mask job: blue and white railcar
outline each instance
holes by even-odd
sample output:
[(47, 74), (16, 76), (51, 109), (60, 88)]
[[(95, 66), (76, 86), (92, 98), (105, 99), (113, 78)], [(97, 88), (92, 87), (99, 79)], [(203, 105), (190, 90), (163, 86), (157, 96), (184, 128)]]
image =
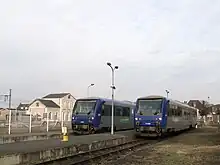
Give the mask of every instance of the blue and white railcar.
[[(75, 104), (73, 109), (72, 118), (72, 126), (73, 132), (82, 134), (87, 133), (105, 132), (110, 130), (111, 126), (112, 103), (112, 100), (103, 98), (92, 97), (90, 98), (86, 98), (78, 99)], [(134, 119), (135, 111), (134, 113), (135, 105), (135, 104), (131, 102), (125, 101), (116, 101), (115, 99), (114, 104), (114, 129), (117, 130), (123, 130), (134, 129)]]
[(147, 97), (142, 97), (137, 99), (136, 106), (137, 112), (135, 116), (135, 127), (136, 135), (139, 136), (161, 136), (165, 133), (175, 132), (187, 129), (196, 127), (197, 121), (197, 109), (186, 104), (178, 101), (167, 99), (166, 97), (160, 96), (149, 96)]

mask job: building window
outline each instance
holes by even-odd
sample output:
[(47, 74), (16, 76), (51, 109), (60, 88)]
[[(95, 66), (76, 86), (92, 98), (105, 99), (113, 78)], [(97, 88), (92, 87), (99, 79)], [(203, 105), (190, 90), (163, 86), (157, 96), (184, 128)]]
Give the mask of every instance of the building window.
[(68, 95), (68, 99), (72, 98), (71, 97), (71, 95)]
[(37, 107), (39, 107), (39, 103), (37, 101), (36, 106)]
[(67, 108), (66, 107), (66, 103), (67, 102), (63, 101), (63, 109)]
[(54, 120), (57, 120), (58, 113), (56, 111), (54, 115)]
[(49, 112), (48, 119), (51, 120), (52, 118), (52, 114), (53, 113)]

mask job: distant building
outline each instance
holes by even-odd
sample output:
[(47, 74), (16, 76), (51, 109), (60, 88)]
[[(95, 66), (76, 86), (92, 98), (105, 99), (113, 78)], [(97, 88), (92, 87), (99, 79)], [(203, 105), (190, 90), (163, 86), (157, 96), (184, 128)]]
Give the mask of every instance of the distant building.
[(20, 113), (28, 114), (28, 112), (30, 104), (24, 103), (20, 103), (16, 109), (17, 112)]
[(199, 110), (203, 110), (205, 105), (205, 107), (209, 109), (206, 110), (208, 110), (208, 114), (207, 115), (203, 117), (205, 122), (218, 122), (219, 120), (218, 114), (220, 113), (220, 104), (215, 105), (211, 104), (206, 101), (202, 100), (190, 100), (188, 103), (188, 105), (192, 106), (199, 109)]
[(54, 102), (50, 100), (37, 99), (35, 100), (30, 104), (29, 109), (29, 114), (33, 115), (34, 116), (38, 116), (42, 119), (43, 119), (47, 118), (47, 114), (48, 112), (48, 119), (51, 120), (57, 120), (58, 118), (60, 107), (60, 106), (55, 103)]
[(211, 110), (212, 114), (212, 121), (216, 123), (217, 122), (219, 122), (220, 108), (220, 104), (217, 104), (212, 106), (212, 112)]
[(45, 114), (48, 113), (49, 116), (47, 117), (51, 120), (59, 120), (70, 121), (71, 119), (72, 110), (76, 99), (69, 93), (55, 93), (53, 94), (49, 94), (40, 99), (37, 99), (32, 102), (29, 107), (29, 113), (31, 113), (33, 115), (39, 115), (43, 118), (45, 118)]
[(71, 120), (71, 116), (73, 107), (76, 100), (76, 98), (75, 98), (69, 93), (57, 93), (53, 94), (49, 94), (42, 98), (42, 99), (46, 100), (50, 100), (54, 102), (58, 105), (60, 106), (59, 119), (61, 120), (63, 115), (63, 120), (65, 121), (69, 121)]
[(203, 110), (205, 105), (209, 104), (205, 101), (201, 100), (191, 100), (188, 102), (188, 106), (189, 105), (193, 107), (198, 109), (197, 112), (197, 119), (200, 120), (204, 120), (205, 123), (207, 119), (207, 117), (203, 117), (201, 116), (199, 111)]
[(203, 102), (199, 100), (191, 100), (188, 102), (188, 106), (189, 105), (196, 108), (200, 110), (202, 110), (204, 106), (203, 107)]
[(8, 120), (9, 116), (9, 110), (6, 108), (0, 108), (0, 122), (3, 122)]

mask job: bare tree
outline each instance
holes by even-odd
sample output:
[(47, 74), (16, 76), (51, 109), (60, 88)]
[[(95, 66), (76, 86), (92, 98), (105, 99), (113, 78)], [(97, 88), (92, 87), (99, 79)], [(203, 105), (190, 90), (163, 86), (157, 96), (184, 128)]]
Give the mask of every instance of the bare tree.
[(202, 117), (203, 115), (203, 117), (208, 115), (211, 111), (211, 107), (209, 106), (207, 106), (209, 105), (204, 102), (206, 101), (202, 101), (202, 106), (199, 112)]

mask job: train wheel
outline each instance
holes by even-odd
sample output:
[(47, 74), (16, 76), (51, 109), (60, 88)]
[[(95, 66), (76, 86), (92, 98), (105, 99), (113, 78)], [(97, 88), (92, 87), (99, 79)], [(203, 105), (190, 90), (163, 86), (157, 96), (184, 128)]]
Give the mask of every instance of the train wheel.
[(89, 133), (90, 134), (95, 134), (96, 132), (94, 128), (92, 127), (91, 126)]
[(161, 130), (160, 128), (157, 132), (157, 136), (158, 138), (162, 138), (163, 136), (162, 128)]

